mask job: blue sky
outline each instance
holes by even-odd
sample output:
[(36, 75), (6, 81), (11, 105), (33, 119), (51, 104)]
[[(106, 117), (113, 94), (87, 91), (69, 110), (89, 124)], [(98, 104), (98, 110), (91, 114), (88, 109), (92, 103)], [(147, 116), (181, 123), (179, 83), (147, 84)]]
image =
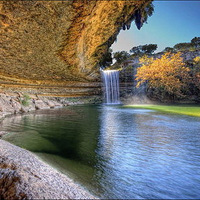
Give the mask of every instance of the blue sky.
[(138, 31), (133, 21), (130, 30), (125, 31), (121, 30), (121, 31), (117, 38), (117, 42), (113, 44), (111, 48), (112, 48), (114, 52), (123, 50), (128, 51), (134, 46), (142, 45), (147, 44), (153, 43), (158, 45), (158, 48), (157, 52), (162, 51), (166, 46), (172, 47), (176, 44), (182, 42), (190, 42), (191, 39), (195, 37), (200, 37), (200, 1), (175, 1), (171, 0), (166, 1), (158, 0), (153, 2), (155, 11), (153, 15), (148, 19), (148, 23), (143, 25), (142, 29)]

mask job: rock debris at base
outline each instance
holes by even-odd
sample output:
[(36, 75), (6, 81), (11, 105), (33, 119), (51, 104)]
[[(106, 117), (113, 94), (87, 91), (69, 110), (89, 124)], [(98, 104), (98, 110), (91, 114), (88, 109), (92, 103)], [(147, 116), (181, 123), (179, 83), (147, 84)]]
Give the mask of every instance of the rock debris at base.
[(93, 196), (86, 190), (76, 183), (71, 179), (64, 175), (60, 173), (53, 168), (42, 161), (29, 151), (23, 149), (2, 140), (0, 140), (0, 199), (97, 199), (97, 197)]

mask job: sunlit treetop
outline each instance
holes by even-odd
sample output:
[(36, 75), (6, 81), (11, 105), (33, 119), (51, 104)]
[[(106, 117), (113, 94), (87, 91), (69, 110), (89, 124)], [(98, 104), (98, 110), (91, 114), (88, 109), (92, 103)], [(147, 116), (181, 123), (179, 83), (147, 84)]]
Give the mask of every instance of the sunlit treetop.
[(172, 54), (167, 52), (159, 58), (155, 59), (153, 57), (143, 56), (139, 61), (142, 66), (138, 68), (137, 72), (136, 79), (138, 82), (137, 86), (139, 86), (143, 83), (147, 81), (148, 81), (148, 83), (149, 87), (162, 89), (163, 90), (168, 93), (179, 95), (181, 95), (181, 92), (182, 88), (186, 86), (186, 83), (189, 77), (189, 68), (186, 67), (182, 57), (181, 58), (181, 53)]

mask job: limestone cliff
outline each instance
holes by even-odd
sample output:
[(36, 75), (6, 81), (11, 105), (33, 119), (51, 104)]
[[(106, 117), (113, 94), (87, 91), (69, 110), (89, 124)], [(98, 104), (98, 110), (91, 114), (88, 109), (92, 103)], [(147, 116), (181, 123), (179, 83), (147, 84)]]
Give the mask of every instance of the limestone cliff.
[(47, 84), (55, 82), (76, 81), (94, 81), (98, 76), (99, 67), (98, 63), (101, 58), (114, 41), (121, 28), (124, 24), (129, 23), (136, 10), (145, 6), (151, 0), (110, 1), (92, 0), (94, 1), (84, 0), (48, 1), (42, 1), (26, 0), (22, 1), (8, 0), (0, 1), (0, 81), (7, 82), (12, 82), (37, 83), (46, 82)]

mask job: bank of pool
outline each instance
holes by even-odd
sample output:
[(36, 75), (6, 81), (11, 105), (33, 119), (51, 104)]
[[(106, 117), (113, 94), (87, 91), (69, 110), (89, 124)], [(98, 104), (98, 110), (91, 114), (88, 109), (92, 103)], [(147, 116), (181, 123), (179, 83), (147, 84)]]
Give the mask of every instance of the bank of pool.
[(154, 110), (158, 111), (165, 112), (173, 113), (186, 115), (200, 117), (200, 106), (188, 105), (153, 105), (147, 104), (145, 105), (124, 105), (123, 108), (127, 108), (142, 109), (147, 109)]

